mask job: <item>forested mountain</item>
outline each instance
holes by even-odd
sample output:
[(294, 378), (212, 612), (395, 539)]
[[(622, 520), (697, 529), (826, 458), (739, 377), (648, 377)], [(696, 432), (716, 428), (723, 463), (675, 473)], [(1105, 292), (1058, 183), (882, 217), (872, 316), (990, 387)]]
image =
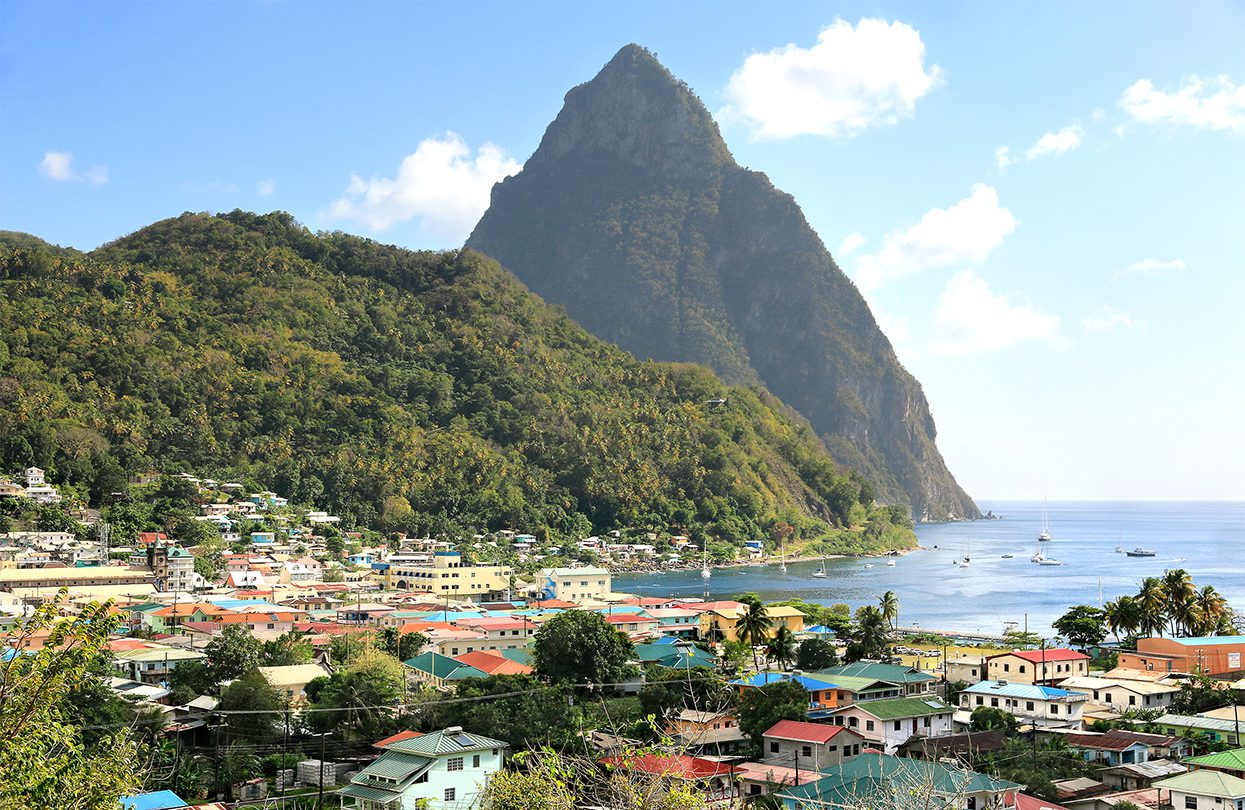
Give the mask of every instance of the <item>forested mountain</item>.
[(633, 45), (623, 48), (594, 79), (569, 91), (563, 108), (520, 173), (494, 186), (491, 205), (466, 244), (495, 258), (548, 301), (564, 305), (571, 316), (595, 334), (643, 358), (706, 363), (731, 384), (762, 384), (810, 420), (839, 461), (874, 479), (882, 496), (938, 518), (980, 516), (976, 506), (956, 483), (935, 446), (935, 427), (920, 384), (902, 367), (855, 285), (841, 272), (791, 196), (774, 188), (765, 175), (737, 166), (705, 106), (645, 49)]
[(520, 527), (567, 535), (627, 526), (706, 533), (734, 541), (770, 535), (778, 521), (790, 522), (806, 538), (855, 522), (859, 531), (835, 533), (848, 545), (892, 531), (886, 509), (865, 510), (869, 487), (838, 472), (815, 432), (762, 389), (725, 386), (712, 372), (697, 366), (643, 362), (595, 337), (524, 288), (496, 263), (474, 252), (416, 253), (337, 233), (316, 236), (285, 215), (236, 213), (220, 216), (188, 214), (153, 225), (88, 254), (55, 249), (25, 235), (0, 236), (0, 473), (38, 463), (57, 481), (86, 482), (95, 501), (122, 486), (125, 474), (156, 468), (270, 483), (288, 496), (381, 528), (433, 532)]

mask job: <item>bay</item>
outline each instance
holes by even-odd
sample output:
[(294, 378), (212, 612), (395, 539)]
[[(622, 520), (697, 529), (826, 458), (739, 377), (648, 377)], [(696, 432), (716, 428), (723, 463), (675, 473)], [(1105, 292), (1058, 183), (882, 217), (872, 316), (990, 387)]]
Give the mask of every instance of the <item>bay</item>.
[[(900, 625), (906, 629), (916, 628), (1000, 634), (1009, 621), (1051, 637), (1051, 623), (1074, 604), (1093, 605), (1136, 591), (1142, 579), (1175, 568), (1187, 569), (1199, 587), (1210, 583), (1238, 609), (1245, 612), (1245, 502), (1049, 502), (1047, 509), (1052, 541), (1041, 544), (1045, 555), (1066, 563), (1061, 566), (1039, 566), (1031, 562), (1042, 526), (1042, 501), (985, 501), (978, 506), (1002, 516), (1003, 520), (917, 525), (919, 550), (895, 559), (895, 567), (886, 566), (887, 558), (850, 558), (827, 560), (827, 578), (812, 578), (817, 562), (791, 563), (783, 574), (776, 565), (715, 569), (709, 583), (709, 598), (727, 598), (750, 590), (766, 601), (799, 598), (822, 604), (846, 603), (852, 607), (876, 603), (878, 595), (892, 589), (900, 599)], [(614, 590), (647, 596), (703, 596), (704, 587), (699, 570), (615, 575)], [(1157, 552), (1153, 558), (1131, 558), (1113, 550), (1118, 546), (1129, 550), (1139, 546)], [(966, 554), (972, 558), (971, 567), (959, 568), (952, 561)]]

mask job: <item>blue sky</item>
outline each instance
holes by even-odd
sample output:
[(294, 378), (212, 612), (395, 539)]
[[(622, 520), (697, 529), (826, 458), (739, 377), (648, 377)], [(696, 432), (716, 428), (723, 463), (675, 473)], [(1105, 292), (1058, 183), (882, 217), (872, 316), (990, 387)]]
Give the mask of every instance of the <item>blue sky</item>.
[(949, 466), (971, 494), (987, 498), (1244, 499), (1245, 490), (1245, 61), (1245, 7), (1238, 3), (469, 3), (0, 3), (0, 228), (28, 231), (57, 243), (89, 248), (184, 210), (285, 209), (314, 229), (343, 229), (414, 248), (459, 245), (487, 200), (488, 185), (530, 156), (568, 88), (589, 78), (627, 41), (647, 45), (715, 111), (735, 157), (793, 195), (842, 266), (861, 286), (904, 362), (926, 387)]

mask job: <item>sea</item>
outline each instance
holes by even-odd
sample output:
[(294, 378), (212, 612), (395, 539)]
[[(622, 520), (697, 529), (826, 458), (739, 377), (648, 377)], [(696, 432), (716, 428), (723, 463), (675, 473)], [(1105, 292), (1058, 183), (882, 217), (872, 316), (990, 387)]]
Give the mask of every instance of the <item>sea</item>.
[[(1052, 623), (1072, 605), (1096, 605), (1135, 592), (1144, 578), (1178, 568), (1188, 570), (1197, 586), (1212, 585), (1237, 609), (1245, 612), (1245, 502), (1193, 502), (985, 501), (977, 505), (1002, 519), (917, 525), (918, 550), (896, 558), (846, 558), (826, 560), (827, 578), (813, 578), (818, 562), (791, 563), (783, 574), (777, 564), (715, 569), (708, 583), (709, 598), (720, 599), (755, 591), (765, 602), (796, 598), (822, 604), (873, 605), (884, 591), (895, 591), (900, 603), (899, 625), (904, 629), (999, 635), (1013, 626), (1053, 637)], [(645, 596), (703, 596), (706, 589), (699, 570), (615, 575), (613, 589)], [(1045, 520), (1052, 540), (1040, 543), (1044, 555), (1065, 564), (1041, 567), (1031, 561)], [(1155, 550), (1155, 557), (1128, 557), (1115, 548)], [(958, 568), (954, 560), (968, 555), (972, 565)]]

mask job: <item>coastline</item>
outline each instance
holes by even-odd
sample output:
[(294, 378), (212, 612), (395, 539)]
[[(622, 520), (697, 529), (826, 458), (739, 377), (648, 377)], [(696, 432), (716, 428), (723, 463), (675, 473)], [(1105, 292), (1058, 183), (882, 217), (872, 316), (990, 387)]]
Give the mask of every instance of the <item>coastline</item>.
[[(906, 556), (920, 549), (919, 545), (914, 547), (870, 554), (851, 555), (847, 554), (797, 555), (782, 557), (772, 556), (757, 560), (737, 560), (726, 562), (714, 562), (709, 565), (710, 570), (745, 568), (763, 568), (779, 565), (784, 559), (788, 563), (800, 563), (839, 559), (870, 559)], [(702, 569), (700, 564), (690, 563), (685, 565), (671, 566), (657, 568), (645, 566), (636, 567), (606, 566), (611, 575), (653, 573), (663, 573), (679, 571), (694, 571)]]

